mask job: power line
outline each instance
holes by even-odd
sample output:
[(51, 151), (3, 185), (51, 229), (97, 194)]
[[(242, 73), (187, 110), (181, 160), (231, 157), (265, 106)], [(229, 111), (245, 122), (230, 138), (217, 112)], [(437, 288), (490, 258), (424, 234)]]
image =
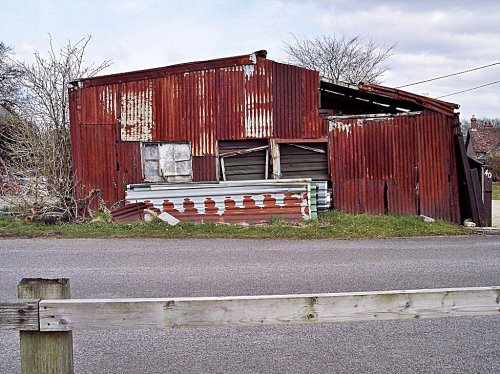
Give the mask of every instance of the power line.
[(400, 86), (396, 87), (397, 89), (420, 84), (432, 81), (446, 78), (466, 73), (486, 68), (491, 67), (496, 65), (500, 65), (500, 61), (494, 63), (474, 68), (459, 72), (446, 75), (421, 81)]
[(437, 98), (438, 99), (462, 93), (474, 90), (481, 88), (499, 83), (500, 83), (500, 79), (499, 81), (497, 81), (474, 87), (472, 88), (456, 92), (441, 96), (435, 98)]

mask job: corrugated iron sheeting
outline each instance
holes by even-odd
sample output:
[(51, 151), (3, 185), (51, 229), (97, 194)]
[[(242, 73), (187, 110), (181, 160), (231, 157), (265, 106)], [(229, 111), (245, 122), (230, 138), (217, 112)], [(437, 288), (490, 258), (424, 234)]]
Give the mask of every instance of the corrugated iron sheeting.
[(124, 141), (150, 141), (154, 139), (152, 133), (154, 128), (153, 109), (153, 93), (151, 80), (143, 80), (133, 82), (123, 83), (121, 87), (121, 115), (120, 119), (121, 127), (121, 139)]
[(326, 136), (327, 132), (323, 121), (318, 112), (319, 104), (319, 88), (320, 80), (318, 72), (305, 69), (290, 65), (273, 62), (273, 92), (274, 136), (278, 138), (318, 138)]
[(272, 62), (259, 57), (257, 65), (244, 65), (245, 121), (245, 129), (244, 136), (247, 138), (268, 138), (273, 136), (273, 77)]
[(214, 156), (209, 157), (209, 156), (203, 157), (192, 157), (193, 179), (194, 182), (214, 181), (217, 179), (216, 174), (216, 157)]
[(231, 223), (242, 222), (251, 223), (268, 222), (272, 216), (278, 216), (284, 220), (294, 222), (311, 218), (311, 203), (310, 198), (311, 186), (309, 182), (261, 184), (256, 183), (230, 184), (171, 185), (153, 185), (154, 189), (148, 189), (146, 185), (130, 186), (127, 190), (127, 202), (149, 202), (155, 207), (172, 215), (182, 221), (226, 222)]
[(78, 123), (89, 125), (96, 124), (113, 124), (118, 123), (118, 119), (120, 115), (120, 103), (119, 84), (113, 84), (109, 85), (106, 85), (81, 89), (80, 92), (77, 105), (79, 109), (77, 112), (78, 116), (77, 119)]
[(420, 210), (422, 214), (436, 218), (446, 219), (455, 222), (460, 222), (457, 190), (458, 186), (456, 168), (456, 163), (455, 148), (453, 144), (453, 130), (454, 123), (453, 119), (439, 114), (429, 113), (418, 118), (418, 138), (420, 142), (419, 153), (419, 174)]
[(144, 218), (144, 210), (148, 208), (148, 204), (142, 202), (140, 203), (128, 204), (123, 207), (115, 209), (111, 211), (111, 215), (114, 221), (118, 223), (124, 224), (128, 224), (143, 220)]
[(153, 141), (191, 141), (192, 155), (196, 157), (203, 156), (215, 156), (215, 117), (216, 113), (214, 96), (215, 92), (214, 82), (215, 78), (215, 69), (206, 71), (199, 71), (181, 74), (173, 74), (154, 81), (154, 106), (153, 110), (154, 116)]
[[(93, 94), (95, 103), (107, 103), (107, 107), (119, 111), (118, 101), (114, 107), (110, 102), (111, 98), (118, 100), (113, 91), (120, 92), (117, 84), (112, 87), (97, 87), (83, 90), (71, 89), (69, 92), (70, 104), (72, 153), (74, 175), (76, 182), (76, 198), (85, 198), (91, 190), (97, 188), (101, 190), (105, 201), (110, 205), (124, 198), (126, 184), (142, 182), (142, 172), (139, 142), (122, 142), (120, 136), (120, 126), (115, 116), (114, 123), (99, 124), (97, 121), (112, 122), (112, 117), (108, 114), (104, 117), (99, 105), (88, 107), (83, 117), (78, 117), (77, 107), (82, 105), (82, 95), (86, 96), (87, 105)], [(90, 208), (97, 208), (96, 202)]]
[(422, 214), (455, 222), (459, 222), (456, 172), (454, 163), (453, 126), (449, 117), (425, 111), (422, 115), (398, 116), (383, 118), (339, 118), (330, 120), (331, 133), (330, 156), (335, 207), (353, 213), (388, 214)]

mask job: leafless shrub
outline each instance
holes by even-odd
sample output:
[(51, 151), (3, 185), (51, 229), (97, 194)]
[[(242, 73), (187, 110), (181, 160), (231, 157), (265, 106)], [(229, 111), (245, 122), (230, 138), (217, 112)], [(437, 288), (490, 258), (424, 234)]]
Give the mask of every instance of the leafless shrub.
[(90, 35), (74, 44), (69, 42), (58, 51), (54, 49), (51, 38), (49, 52), (45, 58), (36, 50), (34, 54), (35, 60), (33, 64), (17, 61), (17, 66), (21, 72), (21, 83), (25, 91), (25, 98), (19, 108), (19, 115), (10, 117), (8, 137), (6, 141), (10, 158), (2, 164), (9, 175), (27, 175), (26, 183), (20, 187), (15, 197), (17, 201), (30, 206), (44, 206), (49, 204), (76, 214), (78, 203), (74, 199), (75, 180), (73, 179), (69, 119), (68, 86), (71, 81), (77, 78), (93, 76), (110, 65), (110, 61), (105, 61), (96, 66), (86, 64), (85, 53), (91, 39)]
[(356, 84), (360, 82), (373, 83), (379, 83), (378, 78), (388, 70), (384, 63), (392, 56), (395, 45), (388, 47), (380, 46), (372, 40), (357, 36), (349, 38), (344, 36), (339, 37), (321, 36), (313, 39), (305, 38), (300, 38), (292, 34), (293, 41), (285, 44), (285, 50), (291, 63), (313, 70), (319, 71), (321, 75), (335, 82), (341, 81), (351, 84)]

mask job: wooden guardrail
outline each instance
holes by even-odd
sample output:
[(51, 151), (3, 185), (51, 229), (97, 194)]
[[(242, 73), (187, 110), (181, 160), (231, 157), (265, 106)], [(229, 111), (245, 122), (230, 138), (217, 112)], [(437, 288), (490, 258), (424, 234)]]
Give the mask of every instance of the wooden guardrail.
[(54, 280), (32, 279), (23, 279), (19, 286), (19, 296), (30, 298), (0, 303), (0, 329), (13, 329), (21, 331), (21, 373), (73, 373), (72, 346), (71, 330), (139, 329), (184, 327), (239, 326), (291, 324), (332, 323), (363, 321), (493, 315), (500, 315), (500, 287), (486, 287), (338, 293), (223, 297), (111, 299), (69, 299), (69, 281), (65, 279)]

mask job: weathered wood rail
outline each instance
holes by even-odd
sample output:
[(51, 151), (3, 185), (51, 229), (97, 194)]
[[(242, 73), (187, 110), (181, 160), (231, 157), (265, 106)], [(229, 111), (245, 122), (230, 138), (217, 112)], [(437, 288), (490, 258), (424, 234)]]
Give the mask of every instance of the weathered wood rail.
[[(31, 363), (21, 363), (23, 373), (72, 373), (72, 338), (71, 330), (138, 329), (151, 329), (160, 328), (236, 326), (329, 323), (364, 321), (495, 315), (500, 316), (500, 287), (486, 287), (367, 292), (332, 293), (322, 294), (175, 298), (113, 299), (65, 299), (60, 297), (69, 297), (69, 281), (57, 280), (68, 290), (57, 297), (33, 299), (33, 295), (41, 294), (33, 291), (23, 294), (32, 298), (0, 303), (0, 330), (11, 329), (17, 330), (36, 338), (37, 347), (42, 347), (38, 353), (39, 361), (34, 367)], [(59, 352), (58, 370), (49, 371), (40, 369), (43, 365), (47, 366), (40, 337), (49, 338), (58, 333), (66, 347)], [(55, 280), (28, 280), (30, 287), (45, 287), (46, 283)], [(33, 360), (33, 347), (20, 347), (30, 352), (27, 357), (21, 356), (21, 360)], [(60, 370), (65, 361), (64, 356), (71, 364)], [(27, 285), (24, 279), (19, 286), (20, 290)], [(49, 349), (54, 349), (52, 342)]]

